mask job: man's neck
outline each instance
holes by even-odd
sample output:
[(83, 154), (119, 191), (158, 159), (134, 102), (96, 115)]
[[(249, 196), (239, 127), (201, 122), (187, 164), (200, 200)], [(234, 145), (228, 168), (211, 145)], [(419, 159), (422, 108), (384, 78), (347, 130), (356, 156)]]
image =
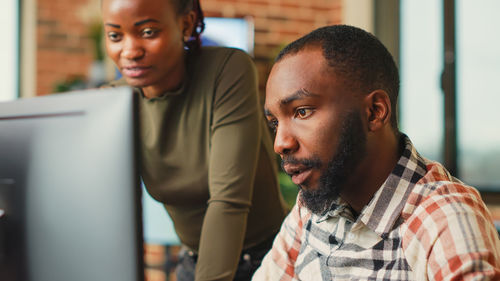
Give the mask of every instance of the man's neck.
[(390, 131), (376, 136), (370, 136), (367, 142), (367, 150), (365, 159), (360, 164), (352, 173), (342, 190), (341, 197), (359, 214), (365, 206), (369, 203), (373, 196), (382, 185), (393, 170), (400, 157), (399, 144), (399, 138)]

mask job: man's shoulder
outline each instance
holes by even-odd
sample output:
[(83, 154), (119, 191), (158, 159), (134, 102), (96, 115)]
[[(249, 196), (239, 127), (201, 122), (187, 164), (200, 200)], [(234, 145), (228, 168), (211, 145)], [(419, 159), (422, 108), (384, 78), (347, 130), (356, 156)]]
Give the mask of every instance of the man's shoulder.
[[(407, 241), (411, 238), (415, 238), (420, 241), (425, 238), (429, 242), (440, 236), (443, 232), (447, 232), (451, 229), (463, 228), (464, 225), (471, 226), (477, 225), (492, 224), (491, 216), (479, 193), (475, 188), (464, 183), (453, 177), (445, 170), (441, 164), (434, 162), (429, 162), (427, 166), (428, 170), (427, 174), (415, 185), (406, 203), (401, 216), (404, 220), (402, 227), (402, 235)], [(480, 231), (472, 226), (471, 232)]]
[(475, 188), (464, 183), (450, 175), (449, 173), (440, 163), (428, 161), (426, 164), (427, 168), (427, 172), (415, 186), (414, 186), (403, 210), (403, 218), (408, 218), (411, 216), (438, 216), (446, 216), (455, 214), (458, 207), (464, 211), (476, 212), (478, 211), (482, 212), (486, 211), (484, 202), (483, 202), (479, 193)]
[[(459, 215), (463, 213), (483, 213), (487, 212), (486, 207), (480, 196), (478, 191), (475, 188), (458, 181), (438, 181), (420, 185), (416, 185), (414, 189), (420, 189), (424, 192), (416, 192), (413, 200), (415, 203), (414, 210), (412, 216), (429, 216), (436, 219)], [(425, 194), (425, 196), (420, 195)]]
[(408, 201), (416, 206), (414, 207), (421, 206), (419, 207), (431, 205), (436, 202), (440, 202), (444, 200), (440, 205), (444, 205), (446, 202), (450, 204), (454, 202), (465, 203), (469, 204), (474, 202), (484, 204), (479, 193), (475, 188), (464, 183), (454, 177), (438, 162), (427, 161), (426, 164), (427, 172), (417, 183), (414, 187)]
[(500, 253), (498, 235), (489, 212), (478, 191), (474, 188), (454, 178), (438, 163), (431, 162), (427, 164), (428, 172), (414, 187), (403, 211), (402, 216), (404, 220), (400, 227), (400, 232), (402, 239), (402, 246), (406, 258), (411, 268), (420, 275), (430, 274), (434, 276), (437, 272), (435, 267), (428, 273), (429, 266), (446, 263), (446, 257), (458, 258), (479, 263), (482, 257), (480, 253), (497, 257)]

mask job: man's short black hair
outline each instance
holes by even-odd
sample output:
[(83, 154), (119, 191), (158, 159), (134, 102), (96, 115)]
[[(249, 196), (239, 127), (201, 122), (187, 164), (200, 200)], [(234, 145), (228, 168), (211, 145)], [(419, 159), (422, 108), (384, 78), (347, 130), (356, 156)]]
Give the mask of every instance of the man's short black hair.
[(396, 110), (399, 87), (399, 76), (397, 67), (392, 56), (383, 44), (373, 35), (361, 29), (352, 26), (344, 25), (334, 25), (319, 28), (286, 46), (279, 54), (275, 61), (278, 62), (288, 55), (295, 54), (307, 47), (316, 45), (322, 48), (323, 54), (329, 65), (337, 75), (341, 76), (348, 85), (368, 94), (374, 90), (380, 89), (387, 92), (391, 101), (392, 116), (390, 121), (393, 128), (397, 132), (397, 121)]

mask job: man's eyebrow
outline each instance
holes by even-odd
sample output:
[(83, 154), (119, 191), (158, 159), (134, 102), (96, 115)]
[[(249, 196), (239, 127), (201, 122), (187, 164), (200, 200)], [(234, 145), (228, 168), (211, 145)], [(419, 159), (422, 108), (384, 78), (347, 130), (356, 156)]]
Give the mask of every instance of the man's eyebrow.
[(134, 23), (134, 26), (139, 26), (146, 23), (150, 22), (154, 22), (158, 23), (159, 21), (155, 19), (147, 18), (149, 19), (142, 20)]
[(302, 99), (308, 97), (316, 97), (319, 95), (310, 92), (303, 88), (301, 88), (293, 93), (289, 96), (284, 98), (280, 101), (280, 105), (283, 106), (288, 104), (296, 100)]
[(121, 28), (121, 26), (117, 24), (107, 23), (105, 23), (106, 26), (110, 26), (116, 28)]

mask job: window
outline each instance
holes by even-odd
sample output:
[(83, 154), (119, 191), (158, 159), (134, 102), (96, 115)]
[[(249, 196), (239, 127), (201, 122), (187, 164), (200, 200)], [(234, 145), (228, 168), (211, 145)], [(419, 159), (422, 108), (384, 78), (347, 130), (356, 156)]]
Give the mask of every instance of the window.
[(461, 179), (470, 184), (484, 191), (500, 191), (500, 115), (497, 110), (500, 103), (500, 88), (498, 84), (500, 77), (500, 33), (497, 29), (500, 25), (500, 18), (497, 13), (500, 9), (500, 1), (494, 0), (479, 0), (475, 1), (459, 0), (456, 4), (456, 35), (457, 57), (457, 84), (458, 166)]
[[(500, 89), (496, 84), (500, 76), (500, 34), (498, 30), (500, 19), (497, 14), (500, 9), (500, 2), (495, 0), (481, 0), (475, 1), (457, 0), (455, 6), (456, 70), (457, 149), (458, 169), (457, 177), (483, 192), (488, 191), (500, 192), (500, 115), (495, 111), (500, 101)], [(407, 133), (423, 156), (443, 163), (444, 95), (440, 85), (440, 77), (443, 70), (443, 1), (425, 0), (421, 1), (401, 0), (401, 89), (400, 96), (401, 130)]]
[(443, 67), (443, 55), (442, 2), (433, 0), (423, 0), (419, 1), (401, 0), (401, 31), (400, 35), (401, 47), (400, 71), (401, 75), (400, 106), (400, 130), (408, 135), (420, 153), (430, 159), (442, 162), (443, 124), (443, 93), (440, 86), (440, 78)]

